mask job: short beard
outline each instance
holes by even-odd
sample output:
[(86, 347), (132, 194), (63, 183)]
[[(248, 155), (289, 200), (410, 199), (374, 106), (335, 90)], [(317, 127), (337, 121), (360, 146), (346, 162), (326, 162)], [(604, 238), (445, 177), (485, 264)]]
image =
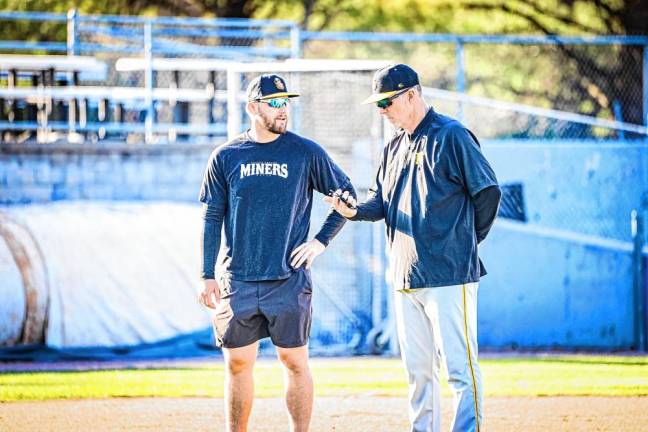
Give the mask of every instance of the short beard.
[(272, 121), (267, 117), (261, 114), (261, 118), (263, 122), (263, 126), (270, 132), (277, 134), (282, 134), (286, 131), (287, 127), (287, 119), (282, 127), (277, 125), (278, 120)]
[(395, 130), (401, 129), (402, 128), (402, 124), (399, 122), (394, 121), (396, 120), (388, 120), (389, 122)]

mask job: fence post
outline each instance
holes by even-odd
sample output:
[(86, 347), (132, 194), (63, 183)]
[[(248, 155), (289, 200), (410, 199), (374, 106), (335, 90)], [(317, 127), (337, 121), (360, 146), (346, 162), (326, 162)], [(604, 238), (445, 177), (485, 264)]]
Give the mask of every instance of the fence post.
[[(465, 93), (465, 76), (464, 53), (464, 45), (462, 39), (457, 39), (455, 48), (456, 62), (456, 91), (459, 93)], [(460, 121), (463, 121), (463, 102), (459, 102), (458, 112), (457, 116)]]
[[(625, 120), (623, 120), (622, 109), (621, 104), (618, 99), (614, 99), (612, 103), (613, 113), (614, 111), (614, 116), (616, 121), (621, 123)], [(625, 140), (625, 134), (623, 130), (619, 130), (621, 131), (618, 131), (618, 135), (621, 140)]]
[[(207, 85), (206, 91), (209, 96), (207, 119), (209, 127), (211, 128), (215, 122), (214, 115), (214, 110), (216, 102), (215, 99), (217, 81), (216, 76), (216, 71), (212, 70), (209, 73), (209, 79)], [(211, 139), (214, 135), (210, 132), (207, 136)]]
[[(78, 55), (79, 51), (78, 42), (78, 13), (76, 9), (70, 9), (67, 14), (67, 56), (73, 56)], [(68, 106), (68, 136), (71, 137), (76, 131), (76, 123), (79, 110), (78, 111), (79, 104), (78, 99), (74, 98), (69, 101)], [(68, 85), (77, 86), (78, 84), (78, 72), (69, 72), (67, 75)]]
[(300, 26), (295, 23), (294, 22), (290, 29), (291, 45), (291, 58), (301, 58), (302, 52), (302, 38)]
[(145, 23), (144, 34), (145, 75), (145, 104), (146, 108), (145, 127), (145, 142), (148, 144), (153, 142), (153, 133), (154, 109), (152, 93), (153, 93), (153, 56), (152, 25), (152, 19), (147, 19)]
[(79, 50), (78, 47), (78, 13), (76, 9), (69, 9), (67, 16), (67, 55), (78, 55)]
[(239, 94), (241, 86), (241, 75), (238, 71), (228, 67), (227, 72), (227, 128), (228, 140), (233, 139), (241, 133), (241, 103), (239, 99)]
[(641, 222), (643, 229), (643, 245), (640, 258), (641, 260), (640, 275), (639, 273), (640, 281), (640, 289), (642, 293), (643, 300), (642, 304), (643, 310), (643, 314), (642, 318), (643, 324), (643, 346), (642, 348), (643, 352), (648, 352), (648, 254), (645, 253), (647, 241), (648, 237), (646, 233), (646, 224), (648, 221), (648, 194), (644, 194)]
[(631, 215), (631, 232), (633, 239), (633, 253), (632, 257), (633, 279), (633, 290), (634, 318), (633, 322), (634, 334), (634, 344), (637, 351), (646, 351), (646, 337), (645, 333), (646, 319), (644, 305), (645, 300), (644, 295), (644, 266), (643, 251), (645, 243), (645, 209), (642, 207), (640, 211), (632, 210)]
[(648, 129), (648, 44), (643, 46), (643, 65), (642, 69), (643, 79), (643, 123)]

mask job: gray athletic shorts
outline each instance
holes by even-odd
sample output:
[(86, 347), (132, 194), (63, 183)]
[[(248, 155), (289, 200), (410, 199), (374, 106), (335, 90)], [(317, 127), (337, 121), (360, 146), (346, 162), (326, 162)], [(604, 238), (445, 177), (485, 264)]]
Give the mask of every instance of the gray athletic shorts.
[(275, 346), (286, 348), (292, 348), (306, 345), (310, 331), (312, 312), (311, 302), (312, 290), (310, 271), (302, 268), (292, 273), (288, 279), (264, 281), (240, 281), (223, 278), (219, 281), (221, 286), (221, 300), (212, 319), (218, 345), (225, 348), (236, 348), (248, 345), (269, 336)]

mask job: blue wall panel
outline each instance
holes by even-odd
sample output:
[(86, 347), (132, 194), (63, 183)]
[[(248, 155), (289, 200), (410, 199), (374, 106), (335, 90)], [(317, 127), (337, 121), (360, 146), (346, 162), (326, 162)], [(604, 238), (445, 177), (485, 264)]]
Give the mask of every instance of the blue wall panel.
[(609, 143), (520, 141), (516, 142), (484, 142), (484, 152), (493, 165), (501, 184), (519, 183), (523, 186), (527, 223), (500, 219), (479, 251), (490, 274), (482, 280), (479, 297), (479, 334), (481, 346), (539, 348), (543, 347), (628, 349), (633, 344), (632, 238), (630, 228), (630, 214), (633, 209), (640, 210), (648, 189), (648, 145), (624, 142)]
[(480, 345), (489, 347), (562, 348), (587, 348), (620, 349), (629, 348), (633, 341), (633, 303), (631, 250), (618, 242), (602, 242), (589, 244), (581, 239), (515, 222), (500, 221), (493, 230), (481, 249), (482, 258), (489, 273), (480, 283), (478, 319)]

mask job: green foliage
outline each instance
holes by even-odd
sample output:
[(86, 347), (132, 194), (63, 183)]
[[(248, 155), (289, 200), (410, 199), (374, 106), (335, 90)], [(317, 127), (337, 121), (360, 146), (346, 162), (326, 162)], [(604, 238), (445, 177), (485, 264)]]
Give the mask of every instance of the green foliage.
[[(620, 15), (630, 7), (633, 1), (613, 0), (594, 2), (583, 0), (394, 0), (314, 0), (307, 28), (311, 30), (382, 31), (430, 33), (468, 33), (491, 34), (524, 33), (584, 34), (623, 33), (625, 29)], [(301, 0), (259, 2), (255, 16), (263, 18), (275, 18), (290, 19), (303, 22), (307, 1)]]
[[(82, 14), (137, 14), (147, 12), (142, 8), (137, 7), (137, 2), (132, 3), (124, 0), (114, 0), (110, 2), (99, 2), (87, 0), (78, 1), (62, 0), (28, 0), (24, 1), (14, 0), (0, 0), (0, 10), (5, 11), (38, 12), (65, 14), (71, 9), (75, 8)], [(67, 34), (66, 22), (22, 21), (0, 21), (3, 29), (2, 40), (66, 42)]]
[[(633, 4), (632, 0), (604, 0), (597, 2), (580, 0), (382, 0), (248, 0), (241, 9), (241, 17), (248, 17), (288, 19), (308, 23), (307, 29), (315, 30), (378, 31), (436, 33), (469, 33), (492, 34), (521, 33), (585, 34), (626, 33), (629, 25), (624, 21)], [(10, 11), (42, 11), (64, 13), (73, 7), (83, 13), (122, 14), (169, 14), (189, 16), (214, 16), (236, 10), (233, 6), (239, 2), (206, 0), (179, 2), (170, 0), (140, 1), (113, 0), (100, 2), (87, 0), (0, 0), (0, 10)], [(312, 4), (311, 13), (306, 17), (307, 4)]]
[(138, 14), (146, 11), (145, 3), (137, 1), (131, 2), (122, 0), (102, 1), (98, 2), (89, 0), (74, 1), (68, 0), (0, 0), (0, 10), (11, 11), (33, 11), (57, 13), (66, 13), (71, 9), (76, 8), (79, 12), (87, 14)]

